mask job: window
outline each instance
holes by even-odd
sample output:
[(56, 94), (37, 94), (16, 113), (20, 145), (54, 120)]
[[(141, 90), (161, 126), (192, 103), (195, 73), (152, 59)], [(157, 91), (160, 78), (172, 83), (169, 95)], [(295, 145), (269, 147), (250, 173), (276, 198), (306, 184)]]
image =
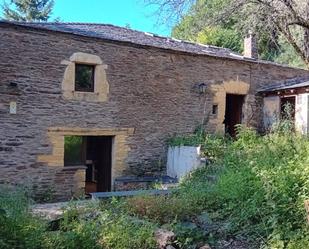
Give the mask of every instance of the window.
[(218, 111), (218, 105), (216, 104), (212, 106), (212, 113), (213, 115), (217, 115)]
[(94, 92), (94, 75), (95, 67), (94, 65), (80, 64), (75, 64), (75, 91), (88, 92)]
[(64, 164), (65, 166), (84, 165), (85, 163), (85, 139), (81, 136), (65, 136), (64, 147)]

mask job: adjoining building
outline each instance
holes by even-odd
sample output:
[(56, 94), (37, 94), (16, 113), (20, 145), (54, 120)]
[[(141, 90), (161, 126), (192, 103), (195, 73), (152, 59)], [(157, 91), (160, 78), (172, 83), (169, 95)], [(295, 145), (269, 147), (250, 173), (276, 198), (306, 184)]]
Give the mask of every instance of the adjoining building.
[(279, 121), (286, 112), (290, 112), (288, 114), (290, 119), (295, 122), (295, 129), (299, 132), (303, 134), (308, 134), (309, 114), (309, 100), (309, 81), (304, 79), (296, 79), (277, 83), (260, 89), (259, 92), (264, 98), (264, 116), (263, 121), (265, 129), (269, 129), (274, 123)]

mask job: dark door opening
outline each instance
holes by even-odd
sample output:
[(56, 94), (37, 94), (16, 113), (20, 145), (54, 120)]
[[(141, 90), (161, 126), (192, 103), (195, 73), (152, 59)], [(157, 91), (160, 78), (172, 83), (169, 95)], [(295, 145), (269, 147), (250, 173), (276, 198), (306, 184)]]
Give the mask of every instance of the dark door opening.
[(65, 166), (86, 166), (85, 193), (87, 194), (93, 192), (107, 192), (111, 191), (112, 150), (112, 136), (65, 136), (65, 149), (64, 158)]
[(111, 180), (112, 148), (112, 136), (87, 136), (87, 142), (86, 165), (87, 165), (86, 176), (85, 193), (95, 192), (107, 192), (111, 191)]
[(225, 132), (231, 136), (234, 137), (236, 136), (236, 129), (235, 125), (240, 124), (241, 124), (242, 120), (242, 110), (245, 96), (243, 95), (227, 94), (226, 97), (226, 101), (225, 118), (224, 122), (225, 126)]
[(281, 115), (281, 119), (288, 119), (295, 120), (295, 111), (296, 97), (294, 96), (288, 96), (286, 97), (282, 97), (280, 101), (280, 107)]

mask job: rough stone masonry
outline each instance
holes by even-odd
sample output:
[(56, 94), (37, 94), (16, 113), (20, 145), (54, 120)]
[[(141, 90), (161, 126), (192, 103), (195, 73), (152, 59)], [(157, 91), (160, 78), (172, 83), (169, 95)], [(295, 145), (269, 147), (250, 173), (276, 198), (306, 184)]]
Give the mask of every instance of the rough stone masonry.
[[(225, 93), (242, 94), (246, 95), (243, 111), (243, 123), (258, 128), (262, 123), (262, 101), (256, 94), (256, 89), (262, 86), (280, 80), (309, 76), (307, 71), (255, 60), (230, 58), (222, 56), (208, 55), (128, 42), (105, 39), (72, 33), (4, 22), (0, 23), (0, 183), (27, 185), (40, 194), (52, 191), (54, 199), (67, 199), (84, 187), (85, 169), (73, 167), (64, 167), (63, 161), (64, 135), (83, 135), (114, 136), (113, 149), (112, 180), (122, 176), (164, 175), (167, 147), (166, 140), (173, 135), (191, 133), (198, 125), (203, 125), (208, 132), (224, 132)], [(99, 80), (105, 77), (98, 92), (91, 95), (75, 93), (70, 87), (68, 78), (75, 62), (86, 62), (90, 58), (95, 60), (101, 71)], [(200, 93), (195, 87), (200, 83), (206, 84), (206, 93)], [(16, 103), (16, 114), (10, 112), (10, 105)], [(214, 104), (218, 106), (218, 113), (213, 114), (212, 109)], [(129, 32), (127, 28), (122, 32)]]

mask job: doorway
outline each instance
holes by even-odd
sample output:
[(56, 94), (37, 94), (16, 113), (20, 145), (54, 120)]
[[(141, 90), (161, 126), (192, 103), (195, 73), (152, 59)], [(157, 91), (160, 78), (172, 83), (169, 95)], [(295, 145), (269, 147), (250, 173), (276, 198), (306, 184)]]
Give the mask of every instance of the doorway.
[(111, 191), (112, 151), (112, 146), (113, 136), (65, 136), (64, 164), (66, 166), (86, 166), (85, 189), (85, 193), (88, 194), (94, 192), (107, 192)]
[(235, 126), (242, 123), (242, 111), (244, 100), (245, 95), (227, 94), (226, 97), (226, 102), (225, 117), (224, 121), (225, 127), (225, 132), (231, 136), (234, 137), (236, 136), (236, 128)]
[(296, 97), (294, 96), (283, 96), (285, 97), (281, 97), (280, 102), (281, 119), (291, 119), (292, 121), (295, 120), (295, 111)]

